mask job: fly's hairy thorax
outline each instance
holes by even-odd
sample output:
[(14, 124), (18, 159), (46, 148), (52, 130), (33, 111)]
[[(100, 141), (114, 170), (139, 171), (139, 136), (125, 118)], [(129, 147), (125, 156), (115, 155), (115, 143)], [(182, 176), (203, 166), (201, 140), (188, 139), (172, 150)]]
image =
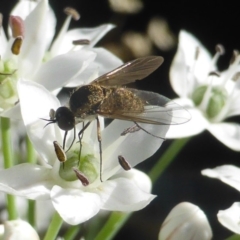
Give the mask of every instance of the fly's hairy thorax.
[(125, 112), (123, 111), (129, 112), (133, 112), (140, 113), (144, 111), (144, 105), (142, 100), (132, 92), (126, 88), (111, 88), (107, 95), (101, 104), (98, 109), (100, 113), (102, 112), (108, 114), (114, 114), (114, 112)]
[(90, 115), (96, 115), (96, 111), (101, 103), (105, 97), (105, 93), (102, 88), (98, 85), (92, 84), (88, 85), (87, 85), (80, 87), (75, 91), (73, 93), (70, 97), (69, 106), (70, 109), (76, 117), (83, 118), (84, 118)]

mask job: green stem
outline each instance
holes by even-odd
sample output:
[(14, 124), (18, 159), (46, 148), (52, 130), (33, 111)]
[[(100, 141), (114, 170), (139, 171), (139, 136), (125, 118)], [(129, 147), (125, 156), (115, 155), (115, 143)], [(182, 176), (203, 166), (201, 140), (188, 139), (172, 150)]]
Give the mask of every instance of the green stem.
[[(13, 166), (14, 166), (14, 160), (12, 147), (11, 134), (11, 126), (10, 119), (8, 118), (1, 117), (1, 134), (2, 144), (2, 148), (4, 163), (4, 167), (5, 169), (10, 168)], [(17, 210), (15, 201), (15, 197), (12, 195), (8, 195), (7, 193), (7, 204), (8, 216), (9, 220), (13, 220), (18, 218)]]
[(190, 139), (191, 138), (182, 138), (184, 139), (180, 139), (174, 140), (155, 165), (150, 171), (148, 174), (152, 181), (152, 183), (156, 183), (155, 182), (161, 175), (166, 169), (174, 159), (177, 155), (187, 143)]
[[(172, 143), (163, 155), (158, 161), (152, 169), (150, 170), (149, 175), (153, 183), (157, 180), (170, 164), (176, 156), (186, 144), (190, 139), (191, 138), (186, 138), (182, 139), (174, 140)], [(112, 212), (109, 218), (95, 239), (95, 240), (99, 240), (103, 239), (108, 240), (112, 239), (117, 233), (130, 216), (132, 214), (130, 213), (126, 213)]]
[[(31, 200), (28, 200), (28, 220), (30, 224), (34, 227), (35, 227), (36, 223), (36, 217), (35, 212), (36, 214), (35, 207), (35, 201)], [(27, 158), (27, 162), (30, 163), (35, 163), (36, 161), (35, 151), (33, 146), (31, 142), (27, 136), (26, 138), (26, 142)]]
[(28, 220), (29, 224), (31, 224), (34, 228), (36, 225), (36, 214), (35, 207), (36, 206), (35, 202), (36, 204), (35, 200), (28, 200)]
[(79, 225), (75, 225), (77, 226), (73, 226), (68, 229), (63, 238), (65, 240), (74, 240), (80, 230), (81, 226)]
[(99, 233), (95, 239), (96, 240), (103, 240), (101, 239), (108, 240), (113, 239), (113, 238), (121, 228), (128, 219), (130, 217), (131, 213), (113, 212), (108, 219), (104, 226)]
[(227, 240), (240, 240), (240, 235), (236, 234), (233, 235), (226, 239)]
[(59, 214), (56, 211), (55, 214), (54, 214), (51, 222), (49, 226), (46, 234), (44, 238), (44, 240), (55, 240), (57, 237), (59, 231), (62, 225), (63, 221)]

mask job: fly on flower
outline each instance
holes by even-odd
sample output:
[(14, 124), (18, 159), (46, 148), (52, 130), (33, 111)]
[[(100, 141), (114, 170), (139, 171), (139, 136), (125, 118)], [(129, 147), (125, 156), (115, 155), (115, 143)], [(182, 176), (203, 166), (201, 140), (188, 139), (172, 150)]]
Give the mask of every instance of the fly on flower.
[(97, 119), (97, 135), (99, 143), (100, 157), (100, 179), (102, 182), (102, 151), (99, 116), (107, 118), (125, 120), (135, 122), (134, 126), (124, 131), (123, 128), (123, 135), (140, 130), (140, 129), (156, 137), (164, 138), (166, 136), (156, 136), (152, 133), (144, 129), (140, 124), (168, 125), (175, 124), (180, 124), (186, 122), (190, 119), (189, 113), (182, 107), (163, 96), (153, 92), (138, 90), (121, 86), (146, 77), (158, 68), (163, 62), (163, 58), (159, 56), (150, 56), (137, 59), (129, 62), (99, 77), (87, 85), (81, 86), (74, 91), (70, 97), (69, 102), (69, 107), (63, 106), (58, 108), (55, 113), (52, 109), (50, 118), (48, 124), (53, 123), (57, 123), (60, 129), (65, 131), (63, 142), (63, 149), (65, 149), (66, 138), (68, 131), (74, 129), (74, 138), (67, 151), (70, 149), (75, 139), (76, 134), (75, 125), (82, 122), (84, 126), (78, 134), (80, 145), (80, 156), (81, 154), (81, 141), (84, 131), (90, 124), (92, 120)]

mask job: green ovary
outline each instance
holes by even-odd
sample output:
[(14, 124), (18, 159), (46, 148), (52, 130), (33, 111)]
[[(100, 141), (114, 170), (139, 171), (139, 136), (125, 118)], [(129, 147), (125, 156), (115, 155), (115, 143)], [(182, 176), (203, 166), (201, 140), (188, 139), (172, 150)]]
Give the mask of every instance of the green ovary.
[[(205, 109), (205, 113), (208, 118), (211, 119), (217, 116), (222, 110), (226, 103), (227, 99), (227, 94), (225, 90), (221, 88), (217, 87), (213, 87), (211, 90), (207, 105), (207, 106)], [(202, 87), (198, 87), (194, 92), (192, 96), (192, 98), (196, 106), (199, 106), (202, 102), (206, 92), (208, 88), (208, 86), (200, 86)]]
[(97, 179), (98, 175), (98, 170), (97, 172), (96, 166), (97, 161), (94, 156), (95, 155), (90, 154), (82, 155), (80, 158), (80, 165), (79, 162), (79, 149), (78, 150), (72, 151), (70, 149), (71, 153), (67, 154), (67, 161), (62, 164), (59, 171), (59, 175), (65, 180), (68, 181), (74, 181), (78, 179), (76, 176), (75, 171), (74, 173), (73, 168), (76, 168), (85, 175), (90, 183)]

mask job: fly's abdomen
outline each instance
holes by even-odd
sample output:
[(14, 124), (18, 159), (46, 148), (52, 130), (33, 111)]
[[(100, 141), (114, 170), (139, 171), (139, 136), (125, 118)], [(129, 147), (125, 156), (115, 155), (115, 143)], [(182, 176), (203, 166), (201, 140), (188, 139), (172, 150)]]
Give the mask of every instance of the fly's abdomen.
[(125, 112), (123, 111), (129, 112), (133, 112), (140, 113), (144, 111), (144, 105), (142, 100), (129, 90), (126, 88), (115, 88), (117, 89), (112, 89), (111, 93), (104, 99), (102, 103), (99, 107), (99, 112), (103, 112), (108, 114), (112, 114), (115, 112)]

